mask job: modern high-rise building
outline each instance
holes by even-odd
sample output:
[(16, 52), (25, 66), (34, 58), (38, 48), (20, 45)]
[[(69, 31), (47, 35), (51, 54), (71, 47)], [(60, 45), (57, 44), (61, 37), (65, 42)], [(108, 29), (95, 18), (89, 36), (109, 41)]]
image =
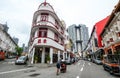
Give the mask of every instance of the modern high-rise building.
[(69, 26), (67, 30), (69, 34), (69, 35), (72, 40), (74, 44), (74, 52), (80, 52), (84, 49), (87, 44), (89, 38), (88, 27), (85, 27), (87, 26), (83, 24), (79, 24), (78, 26), (74, 24), (70, 26)]
[(82, 50), (85, 48), (89, 39), (89, 36), (88, 27), (85, 26), (87, 25), (80, 24), (81, 28), (81, 32), (82, 44)]
[[(8, 30), (7, 28), (9, 27), (5, 26), (5, 24), (0, 24), (0, 50), (2, 50), (6, 52), (6, 56), (9, 56), (11, 53), (16, 52), (15, 47), (18, 46), (12, 38), (9, 33), (7, 32)], [(5, 28), (6, 27), (6, 28)], [(6, 29), (7, 29), (7, 30)]]
[(22, 45), (23, 52), (26, 52), (27, 54), (28, 50), (28, 46), (25, 46), (24, 42)]

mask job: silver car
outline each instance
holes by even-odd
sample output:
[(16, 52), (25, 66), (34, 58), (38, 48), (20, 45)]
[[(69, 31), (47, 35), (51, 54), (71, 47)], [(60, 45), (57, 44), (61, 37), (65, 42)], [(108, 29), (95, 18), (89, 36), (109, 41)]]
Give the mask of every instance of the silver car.
[(27, 62), (27, 56), (20, 56), (15, 62), (16, 66), (18, 64), (26, 64)]

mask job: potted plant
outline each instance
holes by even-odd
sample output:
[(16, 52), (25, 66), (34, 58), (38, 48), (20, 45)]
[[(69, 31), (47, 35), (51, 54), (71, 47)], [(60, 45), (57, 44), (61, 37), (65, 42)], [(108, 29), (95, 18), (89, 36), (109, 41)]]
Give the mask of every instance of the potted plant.
[(35, 54), (34, 59), (36, 64), (38, 62), (38, 58)]
[(50, 56), (48, 54), (46, 58), (48, 65), (50, 62)]

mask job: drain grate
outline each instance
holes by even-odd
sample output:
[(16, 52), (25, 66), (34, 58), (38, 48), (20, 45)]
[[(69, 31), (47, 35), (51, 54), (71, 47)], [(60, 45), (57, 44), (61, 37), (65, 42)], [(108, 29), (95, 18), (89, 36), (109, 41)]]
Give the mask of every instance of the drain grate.
[(39, 73), (35, 73), (28, 76), (33, 77), (40, 75)]

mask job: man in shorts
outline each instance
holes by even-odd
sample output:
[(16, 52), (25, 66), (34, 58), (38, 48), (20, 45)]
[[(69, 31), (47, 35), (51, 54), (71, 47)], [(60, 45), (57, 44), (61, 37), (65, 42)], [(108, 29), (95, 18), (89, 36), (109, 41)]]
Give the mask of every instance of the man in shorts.
[(60, 58), (57, 63), (56, 65), (57, 69), (56, 75), (59, 75), (60, 71), (61, 63), (61, 58)]

